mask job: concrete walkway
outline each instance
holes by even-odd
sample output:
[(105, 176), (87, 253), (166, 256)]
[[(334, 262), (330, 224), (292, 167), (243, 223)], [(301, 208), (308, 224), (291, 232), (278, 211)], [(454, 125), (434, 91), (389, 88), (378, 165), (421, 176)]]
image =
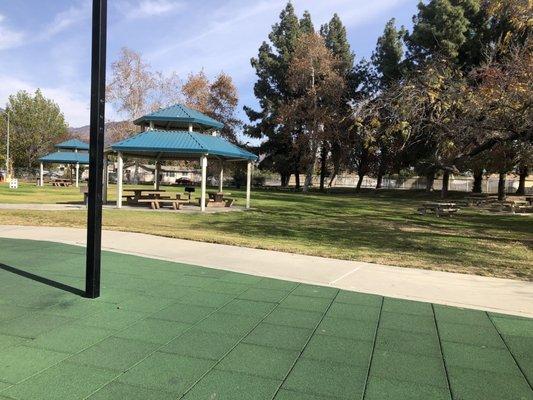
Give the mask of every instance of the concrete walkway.
[[(256, 275), (320, 285), (337, 287), (342, 289), (394, 297), (524, 316), (533, 317), (533, 283), (529, 282), (396, 267), (360, 262), (339, 260), (262, 250), (168, 238), (135, 233), (112, 231), (103, 231), (103, 249), (112, 251)], [(86, 238), (86, 230), (74, 228), (19, 226), (0, 225), (0, 237), (50, 241), (84, 246)]]

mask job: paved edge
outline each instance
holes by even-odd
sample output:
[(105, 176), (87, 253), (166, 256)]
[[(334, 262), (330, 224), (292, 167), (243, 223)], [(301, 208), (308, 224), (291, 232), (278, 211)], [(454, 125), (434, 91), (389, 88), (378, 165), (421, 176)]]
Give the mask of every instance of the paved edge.
[[(236, 272), (310, 284), (335, 287), (341, 289), (385, 296), (528, 317), (533, 317), (533, 282), (529, 282), (454, 273), (405, 268), (360, 262), (341, 260), (264, 250), (162, 237), (138, 233), (114, 231), (103, 231), (103, 250)], [(86, 233), (85, 229), (33, 226), (0, 225), (0, 237), (7, 238), (48, 241), (81, 246), (85, 245)]]

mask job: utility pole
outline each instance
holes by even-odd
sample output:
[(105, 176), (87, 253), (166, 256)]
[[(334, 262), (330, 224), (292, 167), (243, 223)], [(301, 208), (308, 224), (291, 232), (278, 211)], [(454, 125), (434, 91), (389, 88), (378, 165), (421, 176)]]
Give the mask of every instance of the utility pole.
[(85, 295), (89, 298), (96, 298), (100, 296), (101, 245), (103, 173), (104, 151), (105, 101), (106, 44), (107, 18), (107, 0), (93, 0), (92, 33), (91, 93), (90, 118), (90, 135), (88, 201), (86, 266), (86, 288)]

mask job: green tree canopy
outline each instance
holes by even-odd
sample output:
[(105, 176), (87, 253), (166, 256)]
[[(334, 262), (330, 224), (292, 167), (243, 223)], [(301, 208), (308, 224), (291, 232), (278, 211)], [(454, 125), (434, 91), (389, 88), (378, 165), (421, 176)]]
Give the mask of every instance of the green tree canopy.
[[(23, 167), (32, 168), (37, 166), (38, 159), (52, 150), (55, 144), (68, 137), (68, 126), (59, 107), (53, 100), (45, 98), (39, 89), (33, 94), (22, 90), (10, 96), (5, 110), (10, 115), (10, 157), (14, 167), (19, 168)], [(6, 118), (0, 121), (0, 130), (5, 136), (6, 128)]]

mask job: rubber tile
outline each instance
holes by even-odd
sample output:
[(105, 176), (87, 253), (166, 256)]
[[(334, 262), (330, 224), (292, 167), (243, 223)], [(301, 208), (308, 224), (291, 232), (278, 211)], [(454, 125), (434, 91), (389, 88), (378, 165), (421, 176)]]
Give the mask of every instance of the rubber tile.
[(264, 279), (258, 276), (248, 275), (236, 273), (231, 273), (231, 272), (219, 277), (219, 281), (225, 282), (242, 284), (252, 286), (256, 285)]
[(311, 329), (291, 327), (290, 326), (274, 325), (267, 323), (260, 323), (243, 341), (244, 343), (248, 343), (272, 347), (281, 349), (296, 350), (302, 350), (312, 332)]
[(195, 328), (202, 331), (207, 332), (238, 336), (242, 337), (252, 330), (260, 320), (260, 318), (253, 316), (226, 314), (221, 312), (217, 312), (196, 325)]
[(31, 309), (20, 307), (14, 305), (6, 304), (0, 304), (0, 324), (4, 321), (10, 320), (16, 318), (18, 318), (32, 311)]
[(63, 360), (69, 356), (68, 354), (23, 346), (11, 347), (5, 351), (2, 351), (0, 359), (0, 381), (11, 383), (16, 383), (49, 367)]
[(300, 285), (291, 293), (295, 295), (313, 297), (326, 298), (331, 300), (334, 299), (339, 291), (339, 289), (328, 287), (308, 285)]
[(398, 381), (383, 378), (375, 376), (370, 376), (365, 396), (365, 400), (408, 400), (450, 400), (450, 393), (448, 388), (417, 384), (412, 382)]
[(455, 342), (474, 345), (476, 346), (495, 347), (504, 349), (505, 345), (496, 329), (491, 326), (477, 326), (442, 322), (438, 324), (439, 334), (442, 341)]
[(71, 357), (69, 361), (84, 365), (88, 365), (103, 368), (111, 369), (119, 371), (124, 371), (148, 355), (157, 348), (156, 344), (121, 338), (111, 337)]
[(106, 329), (111, 329), (118, 330), (126, 327), (147, 316), (147, 314), (134, 311), (128, 311), (115, 308), (111, 308), (88, 316), (78, 320), (76, 322), (82, 325)]
[(197, 359), (169, 353), (156, 352), (146, 359), (139, 363), (119, 377), (118, 382), (129, 384), (171, 392), (178, 396), (182, 394), (213, 366), (214, 362), (210, 360)]
[(173, 304), (156, 313), (150, 315), (151, 318), (180, 322), (194, 324), (205, 318), (218, 309), (214, 307), (199, 306), (184, 304)]
[(322, 313), (278, 308), (265, 318), (264, 322), (277, 325), (282, 325), (300, 328), (314, 329), (322, 318)]
[(476, 346), (451, 342), (442, 342), (443, 353), (446, 361), (447, 366), (456, 366), (480, 370), (485, 370), (499, 373), (516, 374), (520, 373), (516, 364), (510, 354), (507, 350), (497, 348)]
[(399, 330), (409, 332), (431, 334), (436, 335), (436, 328), (433, 316), (420, 315), (404, 314), (388, 312), (382, 312), (380, 323), (380, 328)]
[(280, 308), (284, 308), (307, 311), (318, 312), (324, 313), (331, 303), (331, 300), (327, 298), (317, 297), (310, 297), (294, 295), (290, 295), (282, 301), (279, 305)]
[(5, 349), (29, 342), (31, 341), (31, 339), (23, 338), (22, 337), (6, 335), (0, 334), (0, 359), (4, 349)]
[(25, 344), (30, 347), (37, 347), (45, 349), (68, 353), (75, 353), (79, 352), (111, 335), (114, 331), (113, 330), (98, 328), (84, 326), (74, 323), (61, 328), (57, 328), (51, 331), (45, 333)]
[(440, 305), (434, 305), (435, 315), (437, 322), (445, 322), (488, 327), (493, 326), (487, 315), (486, 312), (482, 311), (465, 309), (458, 308)]
[(45, 314), (40, 312), (34, 312), (32, 313), (26, 314), (19, 318), (6, 321), (0, 322), (0, 333), (15, 336), (34, 338), (43, 333), (51, 330), (60, 326), (63, 326), (71, 322), (75, 321), (75, 319)]
[(209, 400), (213, 399), (220, 400), (270, 400), (274, 395), (281, 382), (265, 378), (232, 372), (217, 370), (213, 370), (189, 391), (181, 400)]
[(277, 303), (284, 299), (288, 294), (289, 292), (285, 290), (265, 289), (261, 288), (253, 287), (238, 296), (239, 299), (244, 299), (256, 301)]
[(505, 374), (459, 367), (450, 367), (448, 370), (451, 388), (454, 400), (461, 400), (465, 399), (472, 400), (533, 400), (533, 392), (523, 377), (516, 374)]
[(389, 351), (433, 357), (441, 357), (441, 351), (439, 341), (437, 335), (431, 334), (416, 333), (403, 331), (392, 329), (380, 328), (376, 340), (376, 349), (385, 351)]
[(500, 333), (504, 335), (521, 336), (526, 337), (533, 338), (533, 319), (516, 318), (508, 317), (492, 317), (494, 324)]
[(340, 398), (336, 397), (325, 396), (323, 395), (317, 396), (306, 393), (302, 393), (290, 390), (281, 389), (277, 394), (274, 400), (337, 400)]
[(276, 307), (275, 303), (263, 302), (247, 300), (240, 299), (236, 299), (231, 302), (219, 310), (224, 313), (243, 315), (256, 316), (261, 317), (265, 316), (270, 312)]
[(342, 364), (311, 360), (300, 359), (296, 364), (283, 385), (283, 388), (303, 393), (308, 393), (315, 396), (331, 396), (343, 399), (350, 399), (361, 398), (367, 374), (367, 368), (357, 368)]
[(116, 333), (115, 336), (123, 338), (144, 341), (159, 344), (164, 344), (175, 338), (191, 327), (193, 325), (185, 323), (148, 318), (135, 323), (127, 328)]
[(78, 399), (82, 399), (88, 396), (106, 383), (115, 378), (116, 374), (115, 372), (92, 367), (73, 364), (67, 362), (63, 362), (7, 390), (2, 393), (3, 395), (10, 396), (19, 400), (58, 400), (63, 399), (67, 400)]
[(349, 319), (361, 321), (377, 322), (379, 318), (380, 309), (378, 307), (362, 305), (341, 303), (334, 302), (332, 306), (329, 309), (326, 315), (328, 317), (332, 317)]
[(137, 386), (128, 385), (118, 382), (112, 382), (99, 390), (88, 398), (88, 400), (176, 400), (176, 394), (169, 392), (153, 389), (149, 389)]
[(520, 367), (530, 382), (533, 382), (533, 337), (511, 336), (504, 336), (504, 340), (505, 340), (515, 358), (520, 366)]
[(373, 341), (375, 334), (377, 322), (372, 320), (369, 321), (330, 317), (325, 317), (318, 327), (317, 332), (324, 335), (329, 335), (359, 340), (369, 341)]
[(340, 290), (335, 300), (335, 302), (345, 303), (350, 304), (364, 305), (369, 306), (380, 307), (383, 300), (383, 297), (375, 295)]
[(249, 289), (249, 285), (245, 284), (231, 283), (217, 280), (206, 287), (206, 290), (212, 292), (226, 294), (237, 295), (245, 291), (245, 290)]
[(250, 344), (241, 343), (234, 349), (217, 365), (216, 369), (228, 371), (239, 372), (261, 377), (282, 380), (287, 374), (299, 355), (299, 351), (277, 349), (272, 347), (267, 347)]
[(371, 369), (371, 376), (375, 376), (388, 379), (411, 382), (419, 384), (446, 388), (447, 384), (446, 375), (442, 358), (431, 357), (381, 350), (375, 350), (373, 357)]
[(350, 365), (358, 365), (364, 367), (368, 366), (373, 347), (373, 343), (369, 341), (359, 341), (337, 337), (324, 335), (314, 335), (310, 341), (302, 355), (303, 359), (310, 359), (334, 362)]
[(239, 339), (239, 337), (223, 335), (225, 334), (204, 332), (194, 329), (185, 333), (163, 347), (160, 350), (164, 352), (173, 353), (193, 357), (206, 359), (219, 360), (225, 354), (230, 351), (232, 347), (236, 345)]
[(407, 314), (420, 315), (429, 316), (433, 316), (433, 311), (431, 303), (426, 303), (407, 300), (399, 299), (385, 298), (383, 305), (383, 312), (389, 312)]
[(204, 291), (196, 291), (179, 300), (180, 303), (208, 307), (214, 307), (218, 308), (223, 306), (227, 303), (234, 299), (235, 295), (216, 293)]
[(263, 279), (253, 286), (257, 288), (268, 289), (278, 290), (282, 290), (288, 292), (300, 285), (299, 283), (268, 278), (261, 278)]

